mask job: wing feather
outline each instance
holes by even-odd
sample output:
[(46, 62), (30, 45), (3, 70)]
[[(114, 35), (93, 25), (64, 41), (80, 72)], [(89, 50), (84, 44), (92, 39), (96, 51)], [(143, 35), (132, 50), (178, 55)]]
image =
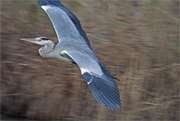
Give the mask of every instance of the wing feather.
[(82, 75), (87, 72), (93, 74), (101, 75), (103, 74), (101, 68), (96, 60), (95, 60), (89, 56), (83, 53), (75, 51), (67, 51), (65, 50), (60, 53), (62, 54), (66, 54), (72, 58), (78, 65), (80, 67), (81, 73)]
[(87, 55), (86, 55), (83, 53), (71, 51), (63, 51), (62, 55), (63, 54), (66, 54), (72, 58), (79, 66), (84, 80), (86, 81), (93, 95), (98, 102), (104, 105), (109, 109), (113, 109), (117, 110), (117, 107), (121, 108), (120, 97), (120, 95), (116, 83), (110, 73), (102, 64), (100, 66), (99, 62), (98, 62)]
[(90, 43), (86, 34), (82, 28), (80, 23), (77, 17), (70, 11), (58, 0), (38, 0), (39, 4), (45, 11), (49, 17), (52, 22), (58, 37), (59, 42), (61, 37), (74, 37), (78, 38), (83, 41), (88, 45), (91, 50), (93, 50), (93, 49), (90, 44)]

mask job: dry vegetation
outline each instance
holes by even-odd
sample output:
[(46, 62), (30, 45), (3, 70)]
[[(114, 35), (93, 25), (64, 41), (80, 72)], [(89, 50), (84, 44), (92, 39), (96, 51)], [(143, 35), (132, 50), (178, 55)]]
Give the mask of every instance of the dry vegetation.
[(1, 6), (1, 26), (0, 30), (1, 34), (1, 115), (14, 119), (18, 118), (27, 119), (43, 119), (80, 120), (84, 121), (91, 120), (104, 121), (123, 120), (164, 120), (179, 120), (179, 41), (179, 4), (178, 0), (140, 0), (136, 2), (127, 0), (92, 0), (63, 0), (62, 3), (70, 9), (79, 19), (90, 40), (93, 47), (101, 63), (105, 65), (108, 69), (120, 79), (117, 83), (121, 95), (122, 109), (117, 111), (106, 110), (105, 106), (101, 105), (95, 100), (90, 91), (87, 84), (83, 81), (78, 67), (55, 59), (46, 59), (39, 56), (38, 52), (39, 46), (18, 40), (22, 37), (32, 37), (45, 36), (51, 39), (57, 43), (57, 39), (52, 25), (48, 17), (39, 6), (36, 0), (23, 1), (21, 0), (12, 0), (6, 1), (4, 0), (0, 2)]

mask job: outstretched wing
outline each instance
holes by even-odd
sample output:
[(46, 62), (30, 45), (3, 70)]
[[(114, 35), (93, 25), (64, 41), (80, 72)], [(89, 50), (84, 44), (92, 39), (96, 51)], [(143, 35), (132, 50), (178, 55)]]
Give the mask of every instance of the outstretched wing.
[(93, 50), (87, 37), (86, 34), (82, 28), (80, 23), (76, 16), (70, 11), (58, 0), (38, 0), (39, 4), (45, 11), (49, 17), (51, 21), (52, 22), (56, 32), (59, 41), (64, 37), (70, 37), (76, 39), (78, 39), (84, 42), (88, 45), (91, 50)]
[(66, 54), (69, 56), (77, 63), (80, 68), (83, 78), (87, 83), (93, 95), (98, 102), (104, 105), (109, 109), (116, 109), (117, 111), (117, 107), (121, 108), (120, 97), (119, 93), (118, 88), (115, 81), (114, 81), (113, 77), (107, 69), (101, 64), (87, 55), (84, 54), (80, 52), (68, 51), (63, 51), (61, 54), (65, 55)]

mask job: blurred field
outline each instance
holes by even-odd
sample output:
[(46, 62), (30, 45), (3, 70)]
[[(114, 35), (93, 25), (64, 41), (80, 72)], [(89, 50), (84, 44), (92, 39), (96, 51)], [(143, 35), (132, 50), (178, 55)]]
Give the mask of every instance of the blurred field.
[(159, 120), (166, 121), (179, 121), (179, 103), (180, 105), (179, 84), (179, 0), (140, 0), (136, 1), (124, 0), (84, 0), (62, 0), (62, 3), (74, 13), (78, 17), (81, 22), (82, 26), (86, 32), (100, 62), (106, 66), (112, 74), (116, 74), (120, 81), (116, 81), (119, 88), (122, 104), (122, 109), (117, 111), (108, 110), (102, 105), (97, 102), (92, 95), (87, 84), (83, 81), (78, 67), (61, 61), (56, 59), (46, 59), (39, 56), (38, 52), (39, 46), (31, 43), (20, 41), (19, 38), (26, 37), (34, 37), (45, 36), (57, 43), (57, 38), (52, 25), (48, 17), (35, 0), (21, 1), (23, 0), (9, 0), (11, 1), (0, 0), (1, 10), (0, 14), (1, 20), (1, 26), (0, 28), (1, 36), (1, 111), (2, 119), (9, 119), (46, 120), (63, 120), (92, 121), (134, 120), (151, 121)]

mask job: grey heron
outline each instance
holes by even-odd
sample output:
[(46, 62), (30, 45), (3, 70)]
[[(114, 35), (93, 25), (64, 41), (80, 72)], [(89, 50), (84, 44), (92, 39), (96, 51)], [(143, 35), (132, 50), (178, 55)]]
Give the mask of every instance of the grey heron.
[(43, 45), (44, 46), (39, 49), (39, 53), (42, 57), (47, 58), (56, 58), (60, 60), (62, 60), (69, 63), (76, 64), (79, 66), (83, 78), (87, 83), (92, 93), (95, 98), (100, 104), (105, 105), (108, 109), (117, 110), (117, 107), (121, 108), (120, 93), (119, 93), (117, 85), (111, 73), (101, 64), (97, 58), (91, 45), (86, 34), (82, 28), (80, 23), (76, 16), (70, 11), (58, 0), (38, 0), (39, 4), (49, 17), (53, 25), (57, 35), (59, 42), (54, 48), (54, 42), (45, 37), (29, 38), (21, 38), (21, 40), (23, 40), (31, 42), (39, 45)]

